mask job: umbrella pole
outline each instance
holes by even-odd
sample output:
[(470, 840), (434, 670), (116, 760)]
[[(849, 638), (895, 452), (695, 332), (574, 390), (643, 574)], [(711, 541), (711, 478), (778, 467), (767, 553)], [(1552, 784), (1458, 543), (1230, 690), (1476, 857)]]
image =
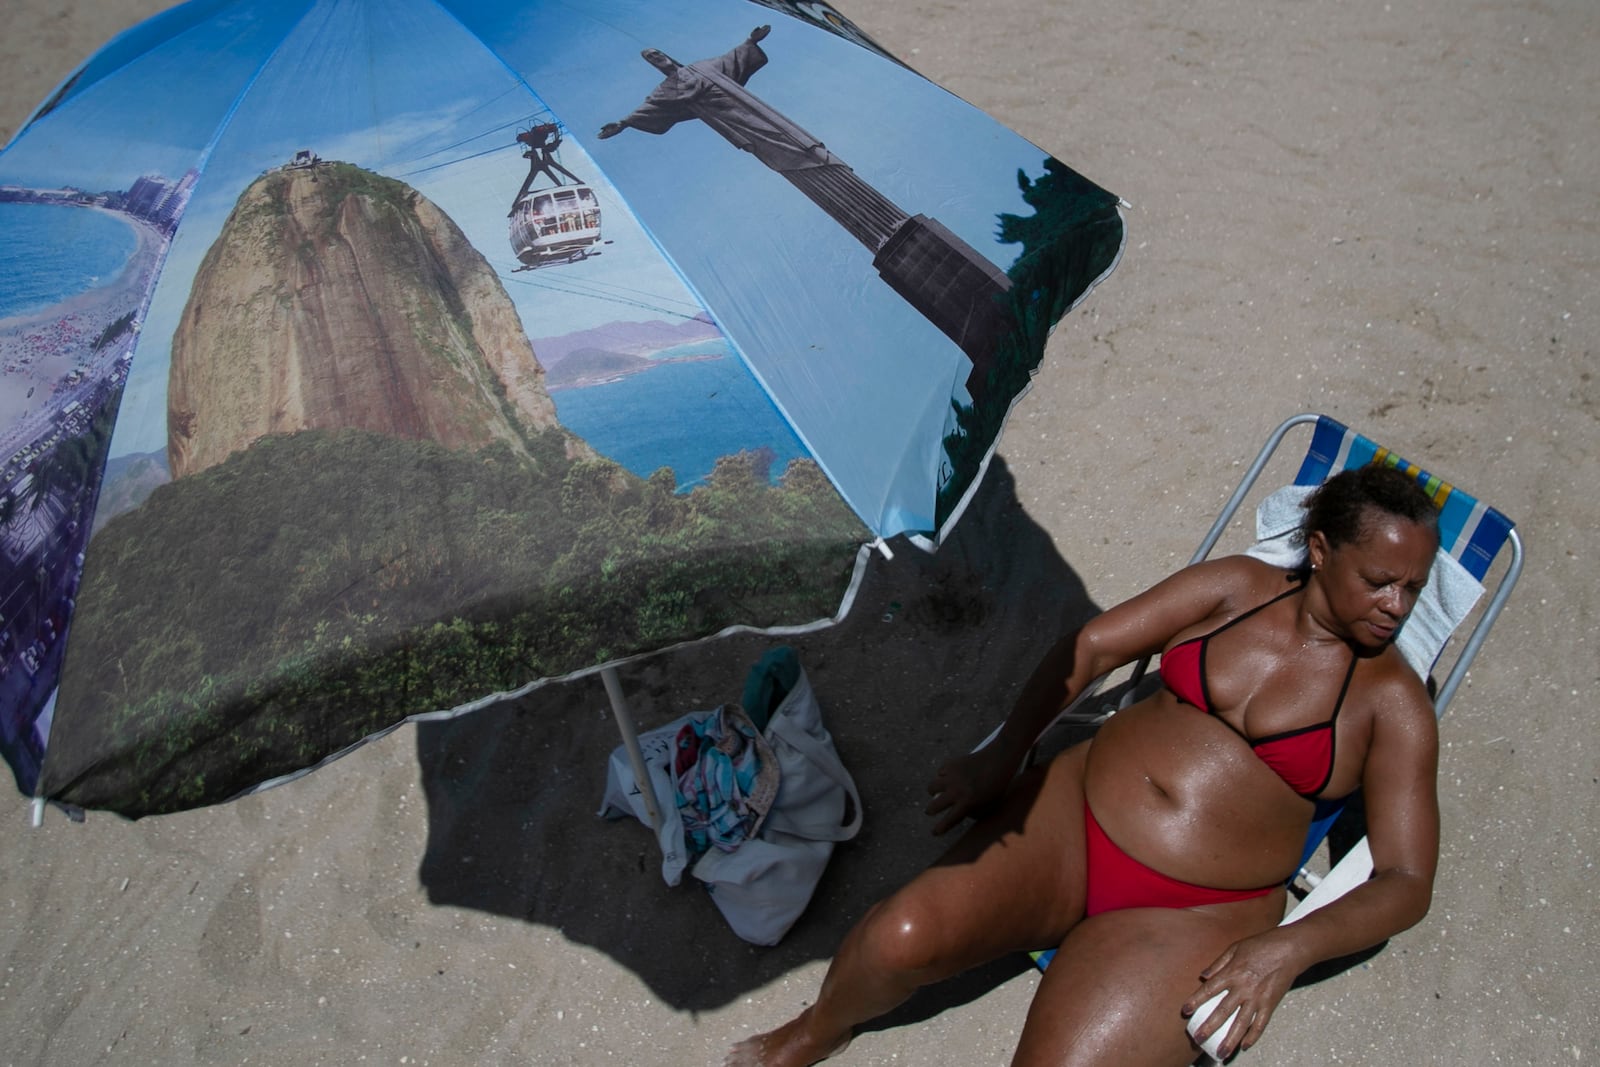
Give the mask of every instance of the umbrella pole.
[(642, 754), (631, 714), (626, 702), (615, 667), (604, 667), (600, 673), (609, 699), (614, 717), (628, 755), (635, 782), (640, 789), (643, 802), (653, 831), (660, 831), (661, 819), (654, 793), (653, 780), (650, 776)]

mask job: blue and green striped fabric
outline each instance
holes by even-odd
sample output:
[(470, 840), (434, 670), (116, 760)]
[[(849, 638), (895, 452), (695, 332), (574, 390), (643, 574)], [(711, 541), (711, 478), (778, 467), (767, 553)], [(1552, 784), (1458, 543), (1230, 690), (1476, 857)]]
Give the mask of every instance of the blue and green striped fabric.
[(1440, 548), (1455, 559), (1481, 583), (1493, 560), (1504, 544), (1514, 524), (1500, 512), (1327, 416), (1319, 417), (1308, 449), (1294, 482), (1298, 485), (1319, 485), (1335, 472), (1376, 463), (1400, 469), (1414, 476), (1440, 507)]

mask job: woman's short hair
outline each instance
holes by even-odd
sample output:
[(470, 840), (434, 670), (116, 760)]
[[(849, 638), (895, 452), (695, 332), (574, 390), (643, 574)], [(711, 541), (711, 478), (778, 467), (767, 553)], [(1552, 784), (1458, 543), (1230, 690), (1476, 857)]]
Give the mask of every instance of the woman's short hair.
[(1379, 465), (1370, 465), (1343, 471), (1330, 478), (1308, 496), (1303, 505), (1305, 512), (1302, 528), (1304, 533), (1321, 532), (1331, 548), (1359, 541), (1364, 534), (1370, 509), (1424, 526), (1438, 536), (1438, 510), (1431, 497), (1423, 490), (1414, 477), (1396, 468)]

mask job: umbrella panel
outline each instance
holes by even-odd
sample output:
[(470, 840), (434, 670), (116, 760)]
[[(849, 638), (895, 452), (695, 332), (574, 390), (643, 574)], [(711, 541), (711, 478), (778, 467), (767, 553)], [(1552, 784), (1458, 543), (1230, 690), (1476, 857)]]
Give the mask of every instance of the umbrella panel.
[[(316, 3), (182, 8), (93, 59), (0, 158), (0, 210), (29, 226), (8, 227), (0, 257), (33, 264), (42, 245), (125, 258), (102, 285), (53, 277), (0, 308), (7, 381), (1, 723), (21, 788), (65, 802), (141, 814), (204, 804), (310, 765), (406, 718), (451, 709), (737, 626), (778, 629), (834, 615), (862, 542), (876, 535), (935, 531), (957, 508), (1057, 317), (1115, 262), (1122, 232), (1113, 197), (913, 73), (831, 32), (780, 19), (746, 80), (761, 102), (818, 127), (854, 182), (917, 220), (897, 247), (921, 269), (957, 247), (956, 275), (973, 268), (1000, 286), (1008, 330), (983, 371), (892, 265), (803, 187), (691, 112), (655, 134), (640, 126), (603, 140), (591, 132), (640, 108), (666, 81), (639, 57), (639, 41), (711, 62), (756, 45), (747, 4), (699, 3), (666, 18), (655, 5), (606, 4), (596, 19), (563, 26), (499, 8)], [(516, 227), (548, 228), (558, 253), (528, 255)], [(571, 212), (531, 209), (580, 187), (590, 198)], [(882, 99), (892, 122), (856, 119), (862, 99)], [(557, 147), (526, 135), (549, 125)]]

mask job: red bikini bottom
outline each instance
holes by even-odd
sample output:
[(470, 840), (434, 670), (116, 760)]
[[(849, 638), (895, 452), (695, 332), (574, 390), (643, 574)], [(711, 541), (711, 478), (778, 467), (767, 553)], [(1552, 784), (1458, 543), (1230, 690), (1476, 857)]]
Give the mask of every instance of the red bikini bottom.
[(1260, 888), (1240, 890), (1210, 888), (1191, 884), (1166, 876), (1130, 857), (1108, 838), (1085, 802), (1087, 889), (1085, 917), (1090, 917), (1106, 911), (1143, 907), (1184, 908), (1246, 900), (1265, 895), (1277, 887), (1277, 883)]

